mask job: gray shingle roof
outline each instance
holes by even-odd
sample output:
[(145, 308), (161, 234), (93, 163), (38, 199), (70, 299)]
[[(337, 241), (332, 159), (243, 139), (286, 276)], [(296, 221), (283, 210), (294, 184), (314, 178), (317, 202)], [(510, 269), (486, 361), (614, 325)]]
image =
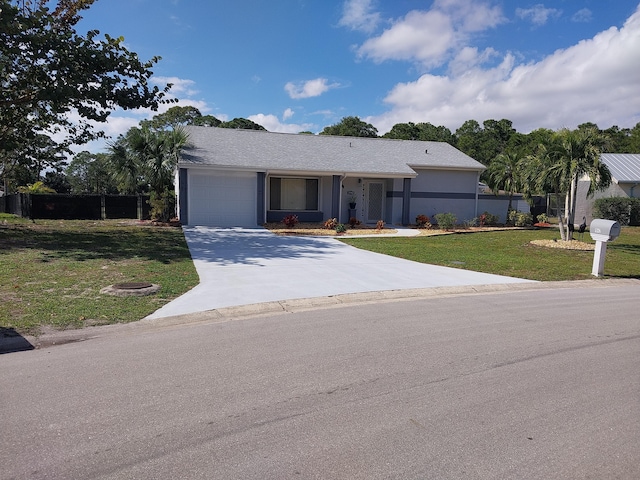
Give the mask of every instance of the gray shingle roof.
[(186, 126), (191, 147), (185, 148), (179, 166), (214, 166), (263, 171), (299, 171), (321, 173), (364, 174), (384, 176), (415, 176), (414, 168), (462, 169), (479, 171), (485, 168), (482, 164), (446, 143), (440, 142), (410, 141), (367, 138), (274, 133), (262, 131)]
[(640, 183), (640, 154), (602, 154), (601, 159), (608, 167), (613, 177), (617, 183)]

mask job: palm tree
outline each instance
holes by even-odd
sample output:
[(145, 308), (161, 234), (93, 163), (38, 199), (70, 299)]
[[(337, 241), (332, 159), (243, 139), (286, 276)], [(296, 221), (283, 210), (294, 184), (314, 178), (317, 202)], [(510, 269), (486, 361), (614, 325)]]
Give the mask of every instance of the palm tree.
[(174, 214), (175, 202), (175, 196), (173, 192), (173, 180), (180, 151), (186, 144), (188, 140), (188, 134), (180, 127), (165, 131), (155, 131), (147, 129), (138, 129), (133, 132), (129, 140), (131, 149), (138, 160), (149, 183), (151, 193), (152, 215), (163, 221), (167, 221)]
[(175, 202), (173, 191), (173, 180), (178, 159), (181, 149), (188, 143), (188, 135), (185, 130), (180, 127), (166, 131), (154, 130), (143, 128), (131, 128), (126, 135), (110, 146), (112, 161), (118, 167), (117, 174), (120, 182), (130, 188), (134, 181), (141, 177), (145, 179), (151, 191), (152, 215), (164, 221), (168, 220), (173, 213)]
[(140, 171), (141, 169), (136, 157), (129, 151), (125, 137), (120, 137), (117, 141), (108, 143), (109, 156), (108, 160), (110, 167), (112, 177), (118, 185), (118, 190), (127, 194), (133, 194), (137, 193), (141, 175)]
[(566, 164), (560, 162), (556, 163), (550, 151), (554, 151), (551, 139), (549, 142), (540, 144), (532, 155), (528, 156), (526, 161), (525, 176), (525, 181), (531, 190), (547, 194), (553, 194), (556, 199), (558, 223), (562, 240), (567, 240), (566, 235), (560, 202), (561, 197), (566, 191), (563, 186), (567, 184), (570, 173), (565, 170)]
[(513, 194), (519, 191), (522, 187), (522, 160), (516, 154), (510, 153), (503, 153), (495, 157), (491, 162), (485, 174), (485, 178), (489, 187), (493, 190), (495, 195), (501, 190), (505, 191), (509, 196), (509, 200), (506, 217), (506, 223), (510, 222), (509, 217), (512, 207), (512, 202)]
[(573, 229), (577, 196), (578, 181), (586, 176), (590, 181), (588, 196), (592, 196), (596, 191), (607, 188), (611, 182), (611, 173), (605, 164), (601, 162), (600, 155), (605, 145), (606, 139), (596, 128), (582, 128), (572, 131), (564, 128), (556, 133), (550, 143), (541, 147), (535, 156), (542, 167), (538, 181), (540, 185), (553, 186), (556, 194), (565, 193), (565, 210), (564, 223), (559, 212), (559, 224), (562, 240), (572, 240), (570, 233)]

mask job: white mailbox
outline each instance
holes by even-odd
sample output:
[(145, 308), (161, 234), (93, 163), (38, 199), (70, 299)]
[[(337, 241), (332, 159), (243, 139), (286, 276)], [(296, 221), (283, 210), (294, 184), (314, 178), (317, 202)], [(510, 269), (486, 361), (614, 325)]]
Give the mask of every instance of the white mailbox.
[(590, 234), (593, 240), (598, 241), (606, 242), (614, 240), (620, 235), (620, 224), (616, 221), (601, 219), (593, 219), (590, 225)]
[(592, 271), (592, 275), (599, 277), (603, 276), (604, 267), (606, 252), (607, 242), (614, 240), (620, 235), (620, 223), (611, 220), (599, 219), (593, 219), (590, 225), (590, 234), (593, 240), (596, 241), (596, 246), (594, 254), (594, 258)]

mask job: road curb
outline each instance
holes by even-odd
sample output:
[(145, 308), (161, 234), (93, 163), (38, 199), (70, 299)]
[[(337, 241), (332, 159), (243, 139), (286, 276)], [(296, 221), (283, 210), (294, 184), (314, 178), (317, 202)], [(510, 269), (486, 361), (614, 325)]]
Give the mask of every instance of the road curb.
[[(294, 313), (312, 310), (336, 308), (353, 305), (386, 302), (407, 301), (419, 299), (463, 295), (479, 295), (489, 293), (505, 293), (537, 290), (583, 288), (605, 288), (619, 286), (640, 286), (640, 279), (595, 279), (572, 281), (535, 282), (408, 289), (342, 294), (333, 296), (296, 299), (222, 308), (194, 313), (154, 319), (144, 319), (133, 323), (90, 327), (82, 329), (48, 332), (37, 337), (27, 336), (0, 338), (0, 353), (19, 351), (11, 348), (20, 345), (20, 351), (79, 342), (110, 335), (133, 334), (202, 323), (215, 323), (259, 317), (265, 317), (285, 313)], [(33, 348), (25, 348), (25, 342), (29, 343)]]

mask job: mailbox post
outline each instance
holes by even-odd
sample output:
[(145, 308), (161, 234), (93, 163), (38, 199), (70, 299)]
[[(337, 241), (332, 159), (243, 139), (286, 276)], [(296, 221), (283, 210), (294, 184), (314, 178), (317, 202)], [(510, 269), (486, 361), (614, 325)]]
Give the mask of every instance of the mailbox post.
[(604, 266), (607, 246), (607, 242), (615, 240), (620, 235), (620, 225), (616, 221), (601, 219), (594, 219), (590, 225), (590, 234), (592, 238), (596, 243), (592, 272), (592, 275), (599, 277), (603, 276)]

